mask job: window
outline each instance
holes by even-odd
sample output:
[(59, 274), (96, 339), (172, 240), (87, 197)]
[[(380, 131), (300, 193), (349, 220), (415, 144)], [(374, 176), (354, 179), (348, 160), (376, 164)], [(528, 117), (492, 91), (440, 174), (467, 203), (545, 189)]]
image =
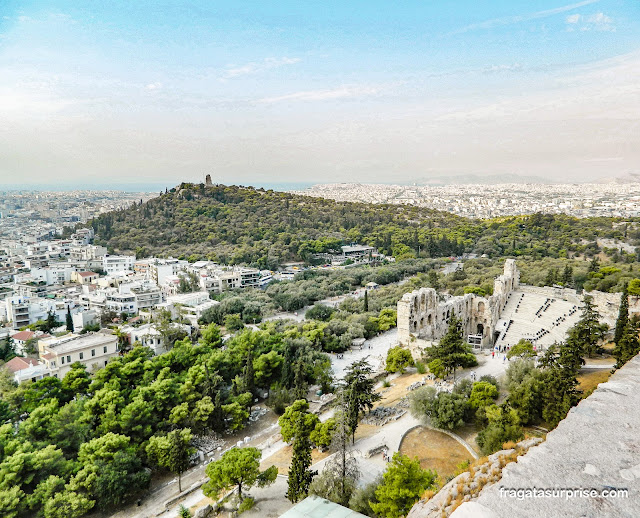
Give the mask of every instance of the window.
[(61, 363), (63, 366), (65, 362), (65, 358), (63, 355), (61, 358)]
[(95, 355), (95, 349), (92, 349), (91, 352), (91, 356), (94, 357)]
[(104, 362), (105, 367), (106, 366), (108, 362), (106, 359)]
[(107, 352), (107, 346), (104, 346), (103, 349), (103, 353), (106, 354)]
[(67, 355), (67, 363), (71, 363), (71, 356), (69, 355)]
[(82, 360), (83, 360), (83, 352), (80, 352), (79, 355), (79, 359)]

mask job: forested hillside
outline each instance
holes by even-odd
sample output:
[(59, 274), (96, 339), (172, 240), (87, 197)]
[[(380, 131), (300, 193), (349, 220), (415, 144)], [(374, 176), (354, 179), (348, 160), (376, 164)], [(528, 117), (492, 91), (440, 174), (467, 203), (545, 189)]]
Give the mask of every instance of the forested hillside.
[(566, 216), (540, 215), (484, 220), (470, 220), (447, 213), (414, 206), (350, 203), (236, 186), (206, 187), (202, 184), (182, 184), (149, 202), (102, 215), (88, 223), (97, 233), (96, 243), (107, 245), (112, 252), (133, 252), (139, 257), (155, 255), (214, 260), (229, 264), (244, 263), (273, 269), (286, 260), (307, 260), (312, 253), (325, 252), (352, 241), (375, 246), (383, 253), (397, 257), (438, 257), (473, 252), (494, 257), (502, 256), (561, 257), (573, 253), (593, 254), (596, 250), (595, 239), (607, 237), (637, 239), (638, 231), (614, 218), (579, 219)]

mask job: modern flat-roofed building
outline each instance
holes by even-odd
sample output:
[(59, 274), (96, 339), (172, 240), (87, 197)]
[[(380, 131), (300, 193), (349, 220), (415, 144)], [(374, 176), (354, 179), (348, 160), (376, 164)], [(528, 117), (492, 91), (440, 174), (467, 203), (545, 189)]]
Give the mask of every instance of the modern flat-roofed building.
[(103, 367), (107, 364), (109, 359), (119, 355), (116, 336), (99, 333), (88, 333), (84, 335), (69, 334), (62, 337), (39, 341), (40, 356), (54, 377), (63, 378), (70, 369), (73, 362), (79, 362), (83, 364), (89, 369), (95, 369)]
[(108, 275), (114, 274), (118, 272), (125, 271), (133, 271), (133, 267), (135, 260), (135, 256), (124, 256), (110, 255), (106, 255), (102, 258), (103, 262), (103, 271)]

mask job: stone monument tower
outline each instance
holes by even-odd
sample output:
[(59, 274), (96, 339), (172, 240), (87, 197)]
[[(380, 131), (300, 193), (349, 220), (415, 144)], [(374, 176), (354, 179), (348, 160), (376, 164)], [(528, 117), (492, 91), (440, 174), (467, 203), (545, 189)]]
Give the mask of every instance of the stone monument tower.
[(209, 174), (206, 175), (205, 183), (205, 187), (213, 187), (212, 181), (211, 179), (211, 175)]

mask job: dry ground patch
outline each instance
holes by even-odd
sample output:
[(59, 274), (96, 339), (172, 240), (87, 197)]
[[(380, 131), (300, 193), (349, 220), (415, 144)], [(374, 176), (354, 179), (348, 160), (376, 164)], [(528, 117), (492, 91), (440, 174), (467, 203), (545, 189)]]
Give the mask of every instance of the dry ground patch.
[[(282, 475), (287, 475), (292, 458), (292, 445), (285, 445), (285, 446), (267, 458), (262, 460), (260, 467), (262, 471), (273, 465), (275, 465), (278, 469), (278, 473)], [(312, 449), (312, 464), (314, 464), (325, 458), (332, 453), (328, 451), (320, 452), (316, 449)]]
[(417, 457), (423, 469), (434, 469), (443, 481), (449, 476), (454, 474), (457, 465), (467, 460), (474, 461), (472, 455), (457, 441), (444, 433), (424, 427), (419, 427), (406, 434), (400, 446), (400, 452), (412, 458)]
[(602, 370), (596, 370), (584, 372), (581, 372), (577, 377), (580, 389), (582, 389), (585, 395), (590, 394), (599, 384), (607, 381), (611, 374), (610, 369), (604, 369)]

